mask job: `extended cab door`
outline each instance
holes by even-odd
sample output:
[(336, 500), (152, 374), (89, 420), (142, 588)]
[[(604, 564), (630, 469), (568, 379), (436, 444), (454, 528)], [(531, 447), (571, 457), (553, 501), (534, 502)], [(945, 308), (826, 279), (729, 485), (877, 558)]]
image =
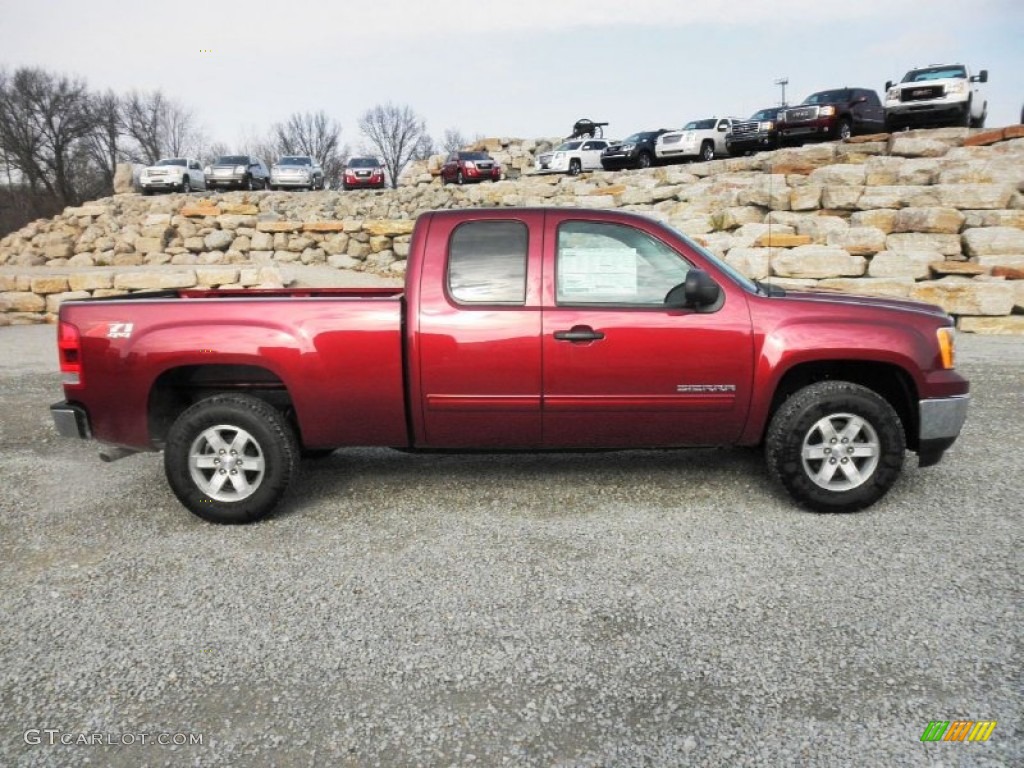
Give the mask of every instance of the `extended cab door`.
[(701, 260), (685, 242), (654, 222), (642, 223), (623, 217), (622, 223), (590, 219), (584, 211), (547, 212), (543, 320), (544, 442), (547, 447), (647, 447), (722, 444), (736, 441), (744, 424), (751, 393), (753, 361), (751, 323), (744, 291), (720, 275), (715, 277), (724, 291), (720, 304), (705, 311), (666, 308), (664, 298)]
[(432, 215), (421, 258), (418, 298), (410, 304), (410, 322), (416, 323), (411, 352), (414, 432), (420, 445), (433, 448), (535, 448), (542, 444), (541, 395), (540, 283), (542, 215), (525, 216), (513, 211), (464, 211), (454, 215)]

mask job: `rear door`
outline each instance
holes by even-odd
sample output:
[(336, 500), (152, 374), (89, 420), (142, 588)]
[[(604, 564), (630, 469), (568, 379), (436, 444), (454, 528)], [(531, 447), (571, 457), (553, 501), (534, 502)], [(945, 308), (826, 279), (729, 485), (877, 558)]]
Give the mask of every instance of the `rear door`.
[(670, 289), (684, 280), (693, 263), (663, 237), (664, 231), (652, 224), (648, 230), (627, 223), (587, 220), (584, 215), (568, 211), (547, 213), (544, 292), (543, 339), (544, 444), (548, 447), (647, 447), (721, 444), (733, 442), (741, 432), (750, 398), (753, 366), (751, 325), (744, 292), (736, 284), (723, 284), (724, 300), (711, 312), (665, 308), (664, 299)]
[(581, 148), (581, 161), (583, 169), (601, 169), (601, 154), (610, 144), (604, 140), (589, 140), (584, 142)]
[(419, 382), (411, 391), (420, 393), (418, 407), (425, 445), (434, 448), (535, 448), (542, 444), (541, 399), (540, 283), (542, 216), (520, 216), (511, 211), (463, 212), (462, 216), (436, 216), (431, 220), (420, 281), (415, 348), (411, 352), (418, 362), (412, 369)]

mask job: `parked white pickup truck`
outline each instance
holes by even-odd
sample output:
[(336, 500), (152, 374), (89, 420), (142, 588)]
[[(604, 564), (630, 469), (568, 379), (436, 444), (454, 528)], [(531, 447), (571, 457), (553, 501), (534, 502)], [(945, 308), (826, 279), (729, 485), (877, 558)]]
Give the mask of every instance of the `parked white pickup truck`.
[(156, 190), (163, 189), (173, 191), (189, 192), (195, 189), (206, 189), (205, 176), (201, 165), (197, 160), (189, 158), (165, 158), (157, 161), (155, 165), (144, 168), (141, 172), (139, 180), (140, 186), (144, 195), (148, 195)]
[(736, 123), (740, 122), (740, 118), (726, 117), (699, 120), (689, 122), (680, 130), (667, 132), (658, 138), (655, 147), (656, 157), (663, 159), (672, 159), (699, 158), (707, 162), (718, 156), (728, 156), (726, 140)]
[(911, 127), (938, 127), (949, 124), (977, 128), (983, 127), (987, 116), (987, 102), (976, 84), (988, 82), (988, 70), (983, 70), (973, 76), (968, 67), (959, 63), (916, 68), (909, 71), (899, 83), (887, 82), (885, 100), (886, 127), (890, 131)]

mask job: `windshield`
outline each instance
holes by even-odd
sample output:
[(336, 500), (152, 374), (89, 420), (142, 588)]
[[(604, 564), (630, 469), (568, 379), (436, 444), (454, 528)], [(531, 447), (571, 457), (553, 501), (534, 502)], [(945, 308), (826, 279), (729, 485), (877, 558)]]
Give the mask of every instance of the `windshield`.
[(718, 120), (713, 118), (704, 120), (692, 121), (688, 123), (684, 126), (683, 130), (701, 130), (714, 129)]
[(557, 147), (556, 151), (569, 151), (577, 149), (581, 146), (582, 142), (578, 141), (574, 141), (570, 142), (566, 142), (561, 145)]
[(217, 160), (216, 164), (221, 165), (247, 165), (250, 159), (246, 156), (222, 156)]
[(777, 116), (779, 108), (767, 108), (759, 111), (752, 115), (751, 120), (774, 120)]
[(849, 91), (844, 89), (814, 93), (802, 103), (806, 105), (830, 104), (849, 100)]
[(353, 158), (348, 161), (347, 167), (352, 168), (373, 168), (378, 166), (377, 160), (373, 158)]
[(483, 161), (491, 159), (485, 152), (462, 151), (458, 153), (459, 159), (466, 161)]
[(281, 157), (278, 163), (280, 165), (303, 166), (311, 166), (311, 159), (307, 156), (300, 156), (290, 157)]
[(693, 249), (697, 251), (720, 270), (728, 275), (735, 282), (750, 293), (760, 293), (759, 289), (755, 283), (731, 266), (720, 259), (708, 250), (680, 231), (665, 223), (658, 221), (655, 223), (673, 235), (686, 241)]
[(939, 79), (967, 78), (967, 74), (964, 66), (951, 66), (949, 67), (935, 67), (909, 72), (904, 78), (902, 82), (922, 82)]
[(168, 159), (163, 159), (159, 160), (156, 164), (158, 166), (176, 166), (187, 167), (187, 160), (182, 158), (170, 158)]

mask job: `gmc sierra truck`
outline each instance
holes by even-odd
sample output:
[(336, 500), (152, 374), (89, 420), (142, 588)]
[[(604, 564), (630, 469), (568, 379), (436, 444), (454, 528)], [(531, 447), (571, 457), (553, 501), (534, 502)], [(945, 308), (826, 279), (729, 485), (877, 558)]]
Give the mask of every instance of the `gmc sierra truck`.
[(637, 214), (607, 210), (511, 209), (433, 211), (419, 216), (412, 234), (405, 288), (222, 290), (181, 290), (65, 302), (59, 313), (58, 344), (65, 400), (50, 407), (59, 434), (97, 440), (107, 461), (135, 452), (163, 450), (166, 477), (175, 495), (194, 514), (217, 523), (251, 522), (271, 513), (299, 472), (300, 456), (351, 446), (384, 446), (414, 451), (589, 450), (763, 445), (769, 469), (798, 503), (818, 511), (853, 511), (875, 503), (898, 480), (907, 449), (917, 453), (920, 467), (936, 463), (956, 439), (966, 418), (970, 384), (954, 370), (954, 326), (948, 314), (928, 303), (784, 290), (747, 279), (671, 227)]
[(987, 102), (976, 84), (988, 82), (988, 71), (984, 69), (974, 76), (968, 67), (962, 64), (946, 64), (915, 68), (906, 73), (899, 83), (886, 82), (885, 111), (887, 130), (895, 131), (911, 127), (940, 127), (946, 125), (983, 128), (987, 117)]

